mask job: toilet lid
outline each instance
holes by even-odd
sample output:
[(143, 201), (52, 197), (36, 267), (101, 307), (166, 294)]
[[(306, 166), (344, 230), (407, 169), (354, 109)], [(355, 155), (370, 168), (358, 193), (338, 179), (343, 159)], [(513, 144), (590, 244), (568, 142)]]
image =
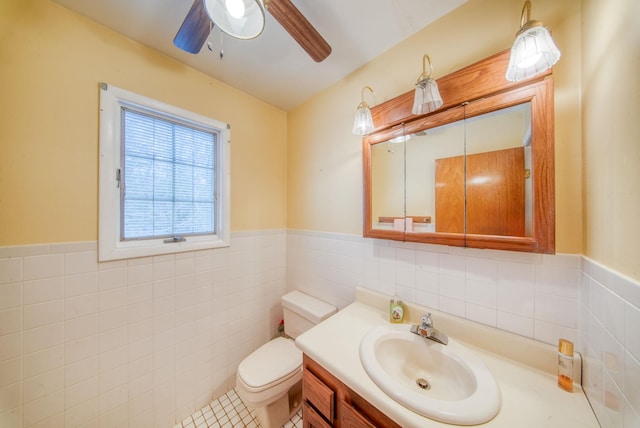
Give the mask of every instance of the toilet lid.
[(268, 342), (260, 347), (241, 362), (238, 368), (238, 374), (247, 385), (253, 388), (260, 388), (271, 384), (280, 379), (289, 377), (289, 375), (299, 369), (302, 363), (302, 352), (295, 345), (293, 341), (282, 337), (279, 337)]

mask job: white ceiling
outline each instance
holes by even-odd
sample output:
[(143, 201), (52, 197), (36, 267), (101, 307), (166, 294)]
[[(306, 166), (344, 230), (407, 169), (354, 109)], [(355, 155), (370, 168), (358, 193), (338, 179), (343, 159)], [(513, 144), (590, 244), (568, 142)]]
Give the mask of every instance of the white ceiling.
[(315, 63), (268, 13), (264, 32), (256, 39), (245, 41), (224, 37), (223, 44), (224, 58), (219, 57), (221, 33), (214, 28), (213, 37), (214, 52), (210, 51), (205, 44), (198, 55), (189, 54), (175, 47), (172, 41), (194, 0), (52, 0), (55, 2), (196, 69), (218, 80), (285, 110), (289, 110), (342, 78), (424, 27), (468, 0), (293, 0), (295, 5), (332, 47), (332, 54), (321, 63)]

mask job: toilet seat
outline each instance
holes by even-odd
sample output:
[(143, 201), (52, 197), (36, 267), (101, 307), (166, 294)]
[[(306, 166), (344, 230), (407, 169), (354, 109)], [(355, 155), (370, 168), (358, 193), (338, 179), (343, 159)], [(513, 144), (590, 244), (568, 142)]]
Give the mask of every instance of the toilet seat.
[(299, 381), (302, 377), (302, 353), (295, 345), (293, 340), (279, 337), (264, 344), (241, 362), (237, 371), (238, 392), (242, 399), (256, 407), (266, 405), (278, 398)]

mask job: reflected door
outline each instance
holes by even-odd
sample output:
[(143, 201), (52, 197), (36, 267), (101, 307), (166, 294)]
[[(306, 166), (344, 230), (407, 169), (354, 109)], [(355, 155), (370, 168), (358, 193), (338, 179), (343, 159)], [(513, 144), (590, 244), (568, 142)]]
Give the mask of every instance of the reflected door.
[(515, 148), (471, 155), (467, 156), (466, 174), (467, 208), (467, 234), (474, 234), (509, 236), (525, 236), (525, 180), (524, 147)]
[(435, 196), (436, 200), (435, 207), (435, 220), (436, 232), (457, 233), (464, 233), (464, 156), (455, 156), (455, 157), (436, 159), (435, 164), (435, 179), (436, 185)]
[[(466, 198), (466, 234), (510, 236), (525, 236), (525, 177), (524, 147), (515, 148), (475, 154), (466, 156), (466, 175), (465, 171), (465, 157), (461, 156), (436, 160), (436, 228), (437, 232), (465, 233), (465, 196)], [(463, 182), (467, 186), (460, 186)]]

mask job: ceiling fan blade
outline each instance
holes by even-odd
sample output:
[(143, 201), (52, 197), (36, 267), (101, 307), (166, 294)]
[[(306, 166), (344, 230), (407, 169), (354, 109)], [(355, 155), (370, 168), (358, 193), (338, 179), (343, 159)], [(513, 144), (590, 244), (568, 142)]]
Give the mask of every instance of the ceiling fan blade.
[(179, 30), (174, 38), (173, 42), (175, 46), (189, 53), (196, 54), (200, 51), (210, 32), (211, 21), (205, 9), (203, 0), (194, 0), (192, 5)]
[(271, 14), (280, 24), (316, 62), (322, 62), (331, 52), (331, 47), (295, 6), (290, 0), (269, 0), (264, 2), (266, 7)]

